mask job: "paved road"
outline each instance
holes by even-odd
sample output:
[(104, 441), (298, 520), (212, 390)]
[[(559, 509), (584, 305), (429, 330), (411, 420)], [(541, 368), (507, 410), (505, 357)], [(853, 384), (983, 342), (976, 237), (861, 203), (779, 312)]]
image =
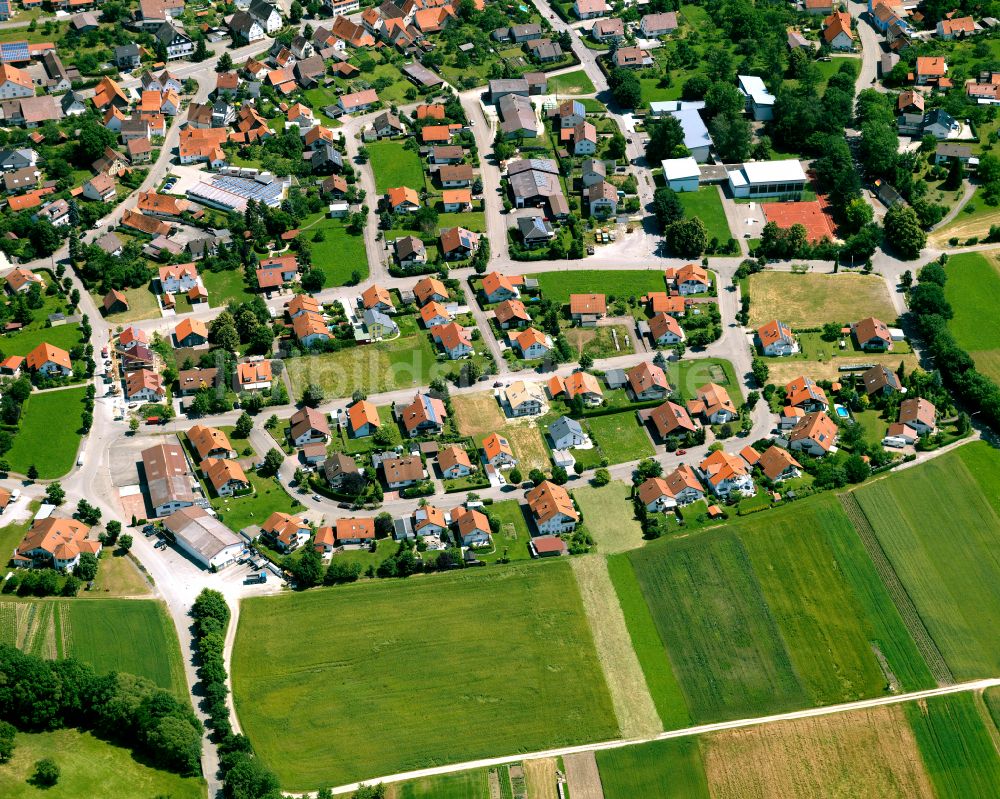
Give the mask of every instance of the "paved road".
[(849, 11), (855, 21), (862, 47), (862, 62), (856, 82), (856, 93), (869, 88), (876, 88), (884, 91), (876, 82), (878, 77), (879, 63), (883, 52), (881, 46), (884, 39), (861, 15), (867, 16), (867, 4), (849, 1)]
[[(696, 726), (664, 732), (649, 738), (629, 740), (617, 740), (563, 747), (524, 754), (514, 754), (418, 770), (375, 778), (363, 784), (396, 783), (414, 779), (437, 776), (473, 769), (488, 768), (506, 764), (542, 758), (565, 757), (580, 753), (603, 751), (641, 744), (794, 720), (819, 717), (908, 702), (959, 693), (978, 692), (1000, 685), (1000, 678), (989, 678), (905, 694), (894, 695), (823, 707), (816, 707), (762, 717), (740, 719)], [(360, 787), (360, 782), (332, 788), (334, 795), (352, 793)], [(315, 792), (306, 795), (315, 798)]]

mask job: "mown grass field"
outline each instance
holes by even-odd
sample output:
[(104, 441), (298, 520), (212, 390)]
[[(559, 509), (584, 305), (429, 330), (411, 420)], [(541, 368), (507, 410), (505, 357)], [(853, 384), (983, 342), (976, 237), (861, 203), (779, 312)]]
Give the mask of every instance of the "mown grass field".
[(244, 280), (244, 275), (241, 269), (213, 272), (207, 269), (201, 273), (204, 284), (209, 294), (209, 303), (214, 307), (228, 304), (230, 302), (248, 302), (256, 295), (249, 291)]
[(979, 370), (996, 380), (1000, 380), (1000, 322), (997, 317), (996, 308), (1000, 306), (1000, 275), (996, 253), (967, 253), (954, 256), (948, 260), (945, 294), (954, 311), (954, 315), (948, 326), (959, 344), (971, 354)]
[(668, 382), (677, 391), (685, 401), (693, 397), (697, 389), (710, 381), (725, 387), (734, 403), (738, 406), (743, 402), (742, 392), (737, 381), (732, 365), (728, 360), (715, 358), (702, 358), (700, 359), (683, 359), (679, 361), (670, 361), (665, 369)]
[(14, 472), (26, 474), (33, 463), (37, 467), (39, 478), (46, 479), (61, 477), (69, 471), (74, 464), (81, 436), (79, 432), (86, 388), (81, 386), (63, 390), (34, 393), (24, 403), (19, 429), (14, 438), (14, 444), (5, 456)]
[(751, 302), (749, 326), (755, 328), (776, 318), (793, 328), (818, 327), (829, 321), (847, 323), (872, 315), (891, 325), (897, 317), (884, 281), (881, 277), (847, 273), (838, 274), (775, 272), (765, 272), (750, 275), (749, 284)]
[(0, 641), (36, 655), (49, 658), (75, 657), (93, 666), (97, 672), (122, 671), (148, 678), (161, 687), (182, 696), (187, 694), (180, 649), (174, 628), (161, 602), (149, 600), (90, 599), (79, 597), (71, 600), (36, 600), (5, 598), (0, 603)]
[(536, 275), (543, 296), (557, 304), (568, 304), (571, 293), (596, 293), (619, 297), (635, 296), (639, 297), (650, 291), (665, 291), (664, 271), (656, 269), (644, 270), (575, 270), (568, 272), (555, 272), (541, 273)]
[(236, 532), (248, 526), (262, 524), (272, 512), (279, 511), (293, 514), (301, 510), (301, 506), (296, 503), (275, 478), (261, 476), (255, 471), (248, 470), (245, 475), (255, 490), (252, 495), (236, 497), (217, 497), (212, 492), (210, 501), (219, 518), (227, 527)]
[(707, 799), (711, 796), (702, 761), (698, 737), (687, 737), (604, 751), (596, 753), (605, 799), (635, 799), (639, 797), (657, 797), (661, 799)]
[(678, 192), (677, 196), (688, 218), (697, 217), (705, 224), (709, 241), (714, 237), (721, 243), (725, 243), (732, 235), (725, 214), (718, 188), (713, 185), (700, 188), (697, 192)]
[(484, 769), (413, 780), (389, 788), (391, 799), (476, 799), (489, 796), (488, 773)]
[(975, 706), (973, 697), (969, 694), (957, 694), (944, 697), (937, 697), (918, 703), (907, 703), (905, 710), (916, 738), (925, 767), (929, 774), (938, 799), (961, 799), (996, 796), (1000, 782), (1000, 759), (994, 742)]
[[(901, 685), (909, 689), (929, 686), (933, 682), (847, 519), (833, 496), (823, 496), (719, 530), (658, 543), (628, 554), (637, 579), (695, 723), (734, 717), (764, 714), (794, 707), (834, 703), (883, 694), (887, 682), (871, 644), (875, 642)], [(644, 663), (648, 680), (653, 663), (648, 657)]]
[(286, 360), (286, 367), (297, 398), (309, 382), (316, 383), (322, 387), (327, 398), (350, 396), (357, 388), (369, 394), (411, 387), (426, 386), (434, 378), (454, 368), (453, 364), (440, 362), (427, 334), (415, 330), (394, 340), (379, 342), (366, 346), (349, 347), (336, 352), (290, 359)]
[(387, 581), (244, 601), (232, 661), (234, 698), (242, 725), (258, 753), (277, 773), (285, 790), (297, 791), (442, 763), (614, 737), (618, 728), (574, 580), (567, 563), (513, 564), (501, 570), (477, 570), (404, 581)]
[(611, 464), (625, 463), (654, 455), (655, 451), (651, 440), (644, 426), (640, 424), (634, 412), (627, 411), (620, 413), (591, 417), (587, 422), (593, 436), (599, 445), (601, 452)]
[(594, 538), (601, 553), (607, 554), (625, 551), (643, 546), (644, 542), (640, 523), (634, 518), (630, 497), (630, 488), (620, 481), (614, 480), (607, 485), (599, 488), (590, 486), (574, 489), (573, 496), (579, 506), (587, 528)]
[[(147, 285), (139, 288), (127, 288), (122, 290), (129, 302), (129, 311), (109, 315), (105, 318), (113, 325), (124, 324), (145, 319), (155, 318), (161, 315), (155, 295)], [(92, 293), (96, 304), (100, 305), (104, 297)]]
[[(342, 220), (334, 219), (324, 219), (301, 234), (311, 246), (313, 265), (321, 269), (326, 277), (325, 287), (341, 286), (347, 284), (356, 270), (363, 281), (368, 278), (369, 270), (363, 234), (353, 235), (347, 231), (346, 226)], [(322, 237), (321, 242), (314, 239), (318, 234)]]
[[(186, 778), (140, 764), (128, 749), (117, 747), (73, 728), (54, 732), (33, 734), (17, 732), (14, 756), (10, 762), (0, 765), (0, 795), (7, 799), (77, 799), (81, 797), (100, 797), (104, 799), (137, 799), (141, 797), (170, 797), (174, 799), (199, 799), (205, 795), (205, 782), (199, 778)], [(41, 788), (29, 783), (37, 761), (47, 757), (53, 759), (61, 770), (58, 784), (50, 788)]]
[(402, 141), (386, 140), (366, 144), (369, 154), (369, 159), (376, 179), (376, 190), (383, 195), (389, 188), (408, 187), (419, 192), (424, 188), (424, 178), (423, 167), (415, 150), (404, 149)]
[(548, 84), (549, 93), (568, 95), (593, 94), (597, 90), (583, 69), (559, 75), (549, 77)]
[(933, 639), (958, 680), (994, 676), (1000, 672), (1000, 650), (997, 646), (996, 621), (1000, 616), (1000, 547), (996, 546), (1000, 530), (1000, 480), (997, 476), (1000, 455), (985, 443), (971, 443), (919, 466), (878, 481), (857, 491), (857, 498)]

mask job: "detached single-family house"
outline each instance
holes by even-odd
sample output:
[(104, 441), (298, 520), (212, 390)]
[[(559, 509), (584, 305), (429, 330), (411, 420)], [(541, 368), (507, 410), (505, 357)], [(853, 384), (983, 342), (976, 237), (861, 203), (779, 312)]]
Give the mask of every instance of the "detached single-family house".
[(758, 328), (756, 332), (758, 343), (763, 355), (775, 357), (791, 355), (798, 351), (798, 345), (790, 328), (779, 320), (775, 319)]
[(859, 348), (866, 351), (886, 352), (891, 351), (893, 344), (892, 337), (887, 325), (879, 319), (873, 317), (869, 317), (852, 324), (852, 332)]
[(574, 0), (573, 7), (574, 13), (578, 19), (584, 20), (602, 16), (611, 13), (611, 8), (605, 0)]
[(470, 459), (466, 450), (462, 447), (455, 445), (445, 447), (438, 452), (437, 461), (442, 474), (445, 479), (455, 479), (467, 476), (475, 471), (475, 467)]
[(101, 541), (89, 538), (90, 528), (78, 520), (49, 517), (37, 520), (15, 549), (12, 561), (15, 566), (27, 568), (51, 568), (70, 571), (79, 563), (80, 557), (84, 552), (99, 556), (102, 549)]
[(735, 492), (748, 496), (753, 496), (755, 490), (752, 477), (744, 460), (729, 454), (722, 450), (717, 450), (704, 459), (699, 466), (699, 473), (715, 495), (724, 498)]
[(198, 454), (199, 461), (209, 458), (224, 459), (234, 459), (237, 454), (224, 431), (200, 424), (192, 427), (188, 430), (187, 435), (189, 441)]
[(381, 466), (387, 487), (394, 490), (410, 486), (426, 478), (426, 473), (423, 463), (419, 455), (412, 455), (405, 457), (391, 457), (381, 461)]
[(671, 393), (671, 388), (667, 380), (664, 370), (655, 364), (648, 362), (642, 362), (626, 372), (629, 388), (637, 401), (663, 400)]
[(570, 294), (570, 316), (573, 321), (584, 326), (595, 326), (600, 319), (605, 317), (607, 313), (606, 295), (602, 294)]
[(739, 414), (727, 391), (721, 385), (710, 383), (697, 389), (695, 399), (688, 402), (687, 407), (689, 412), (694, 416), (703, 416), (710, 424), (723, 424), (737, 419)]
[(684, 331), (675, 317), (666, 313), (656, 313), (648, 322), (650, 334), (654, 342), (659, 346), (669, 346), (684, 341), (685, 337)]
[(562, 416), (551, 424), (548, 429), (548, 433), (553, 445), (553, 449), (558, 449), (562, 450), (585, 446), (591, 441), (579, 422), (567, 416)]
[(488, 518), (480, 511), (469, 508), (459, 508), (452, 512), (452, 522), (457, 536), (462, 546), (470, 547), (487, 546), (490, 542), (490, 528)]
[(454, 360), (470, 356), (473, 352), (471, 335), (465, 328), (454, 322), (449, 322), (445, 324), (432, 326), (430, 332), (433, 340), (440, 345), (443, 351), (447, 354), (448, 358)]
[(162, 294), (186, 293), (198, 285), (198, 274), (196, 266), (193, 262), (182, 264), (159, 267), (159, 278)]
[(179, 324), (175, 327), (173, 336), (178, 348), (191, 348), (205, 346), (208, 342), (209, 333), (208, 328), (201, 320), (190, 317), (184, 317)]
[(539, 533), (556, 535), (574, 531), (580, 517), (567, 490), (549, 481), (544, 481), (526, 493), (526, 497), (533, 520)]
[(786, 401), (789, 406), (800, 409), (805, 413), (824, 411), (828, 408), (828, 399), (824, 390), (815, 383), (812, 379), (805, 376), (800, 376), (786, 384)]
[(330, 429), (326, 414), (309, 407), (304, 407), (290, 417), (290, 437), (295, 447), (301, 447), (308, 443), (327, 442), (330, 436)]
[(348, 410), (349, 429), (352, 436), (356, 438), (372, 435), (381, 425), (377, 408), (373, 403), (367, 400), (361, 400), (352, 404)]
[(234, 460), (213, 458), (209, 457), (201, 462), (200, 466), (201, 470), (213, 487), (217, 495), (221, 497), (233, 496), (239, 493), (247, 491), (252, 487), (243, 469), (238, 462)]
[(519, 379), (500, 391), (501, 404), (509, 417), (515, 417), (534, 416), (542, 413), (546, 405), (544, 392), (538, 384), (525, 381)]
[(487, 436), (482, 443), (482, 449), (486, 462), (498, 469), (510, 468), (516, 466), (517, 462), (509, 442), (506, 438), (495, 432)]
[(43, 341), (27, 354), (25, 362), (28, 370), (48, 376), (69, 376), (72, 372), (72, 365), (69, 352)]
[(447, 417), (447, 412), (443, 402), (439, 399), (428, 394), (417, 393), (412, 403), (401, 410), (400, 417), (405, 430), (410, 437), (414, 437), (424, 434), (440, 434)]
[(837, 431), (836, 423), (823, 410), (807, 414), (794, 426), (788, 436), (789, 448), (795, 451), (804, 451), (815, 456), (821, 456), (831, 451), (836, 441)]
[(779, 483), (790, 479), (794, 479), (800, 476), (802, 471), (801, 464), (787, 451), (779, 447), (772, 445), (760, 455), (756, 465), (768, 479), (775, 483)]
[(864, 372), (861, 377), (866, 393), (870, 397), (874, 395), (886, 395), (903, 390), (897, 375), (882, 364), (877, 364)]
[(901, 401), (898, 419), (899, 423), (904, 424), (912, 428), (920, 435), (933, 435), (936, 431), (936, 407), (924, 398), (911, 398)]
[(275, 510), (261, 526), (261, 534), (271, 541), (277, 550), (287, 554), (294, 551), (307, 542), (311, 535), (311, 530), (306, 522), (301, 517), (292, 515)]
[(514, 337), (513, 342), (525, 360), (533, 360), (545, 357), (552, 350), (552, 342), (550, 337), (533, 327), (529, 327)]
[(661, 440), (665, 439), (670, 436), (682, 436), (697, 430), (698, 426), (684, 407), (668, 400), (650, 412), (649, 419), (653, 424)]

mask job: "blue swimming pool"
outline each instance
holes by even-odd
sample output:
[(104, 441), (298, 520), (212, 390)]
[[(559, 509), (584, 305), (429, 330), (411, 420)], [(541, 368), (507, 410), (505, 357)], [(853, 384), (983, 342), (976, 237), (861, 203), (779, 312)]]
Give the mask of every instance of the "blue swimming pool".
[(849, 413), (845, 407), (837, 405), (835, 409), (838, 416), (844, 419), (849, 418)]

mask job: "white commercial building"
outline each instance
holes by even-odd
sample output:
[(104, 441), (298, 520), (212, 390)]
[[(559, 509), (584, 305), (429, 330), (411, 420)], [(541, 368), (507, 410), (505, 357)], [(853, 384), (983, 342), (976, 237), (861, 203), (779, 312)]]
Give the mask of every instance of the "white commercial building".
[(707, 161), (712, 143), (708, 130), (697, 109), (685, 108), (671, 113), (679, 122), (684, 134), (684, 145), (697, 162), (702, 163)]
[(210, 569), (220, 569), (236, 561), (244, 547), (243, 540), (230, 530), (216, 517), (200, 507), (194, 506), (176, 511), (164, 520), (164, 526), (174, 535), (177, 545), (201, 565)]
[(755, 76), (738, 76), (739, 89), (746, 99), (746, 109), (756, 121), (765, 121), (773, 118), (773, 107), (776, 99), (767, 89), (762, 79)]
[(666, 185), (675, 192), (698, 191), (700, 182), (700, 169), (695, 158), (690, 157), (684, 158), (668, 159), (661, 162)]
[(731, 191), (735, 198), (781, 197), (800, 197), (807, 180), (806, 176), (798, 160), (790, 160), (750, 162), (742, 164), (739, 169), (728, 171), (728, 178)]

